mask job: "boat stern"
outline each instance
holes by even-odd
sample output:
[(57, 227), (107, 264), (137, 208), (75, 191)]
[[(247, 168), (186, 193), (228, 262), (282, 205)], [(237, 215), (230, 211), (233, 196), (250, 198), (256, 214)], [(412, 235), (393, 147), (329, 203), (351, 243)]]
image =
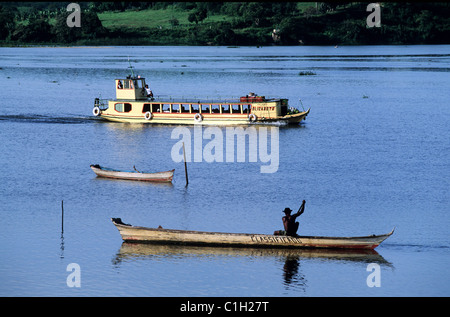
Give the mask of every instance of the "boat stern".
[(94, 106), (92, 111), (93, 115), (97, 117), (103, 115), (101, 114), (105, 111), (109, 108), (108, 104), (108, 100), (104, 99), (96, 98), (94, 100)]
[(251, 113), (249, 116), (249, 120), (252, 122), (272, 122), (279, 121), (291, 124), (299, 123), (303, 120), (305, 120), (310, 111), (310, 108), (306, 111), (301, 111), (288, 105), (288, 99), (281, 98), (267, 99), (263, 96), (256, 96), (252, 97), (246, 96), (248, 97), (241, 97), (241, 102), (246, 101), (251, 104)]

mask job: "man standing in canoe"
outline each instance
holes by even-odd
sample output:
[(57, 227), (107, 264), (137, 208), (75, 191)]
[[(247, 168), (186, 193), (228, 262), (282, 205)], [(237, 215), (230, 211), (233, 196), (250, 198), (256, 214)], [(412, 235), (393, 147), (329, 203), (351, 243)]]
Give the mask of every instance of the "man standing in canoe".
[(297, 213), (291, 215), (292, 210), (289, 208), (285, 208), (283, 212), (285, 213), (285, 215), (282, 219), (285, 231), (287, 236), (296, 236), (299, 225), (299, 223), (295, 221), (297, 217), (301, 215), (304, 211), (306, 201), (304, 200), (303, 199), (302, 204)]

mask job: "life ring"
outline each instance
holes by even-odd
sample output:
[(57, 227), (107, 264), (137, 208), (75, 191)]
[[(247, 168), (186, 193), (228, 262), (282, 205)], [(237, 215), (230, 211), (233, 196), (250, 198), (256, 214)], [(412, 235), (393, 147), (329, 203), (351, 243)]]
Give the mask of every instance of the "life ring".
[(257, 120), (257, 116), (256, 115), (252, 113), (253, 114), (249, 114), (248, 118), (250, 122), (255, 122)]
[(99, 107), (97, 106), (93, 108), (93, 112), (92, 110), (94, 116), (99, 116), (101, 113), (101, 111)]
[(203, 119), (203, 117), (200, 113), (196, 113), (194, 117), (194, 120), (197, 122), (201, 122)]
[(145, 120), (151, 120), (153, 116), (151, 112), (147, 111), (144, 116), (145, 118)]

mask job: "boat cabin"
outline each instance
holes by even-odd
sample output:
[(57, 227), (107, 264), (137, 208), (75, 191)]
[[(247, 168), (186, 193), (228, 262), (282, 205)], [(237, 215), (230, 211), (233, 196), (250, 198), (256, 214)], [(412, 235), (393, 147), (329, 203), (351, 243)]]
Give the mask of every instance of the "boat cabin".
[(145, 78), (128, 76), (126, 79), (115, 79), (116, 91), (116, 99), (121, 100), (147, 100), (147, 94), (145, 88), (146, 83), (145, 82)]

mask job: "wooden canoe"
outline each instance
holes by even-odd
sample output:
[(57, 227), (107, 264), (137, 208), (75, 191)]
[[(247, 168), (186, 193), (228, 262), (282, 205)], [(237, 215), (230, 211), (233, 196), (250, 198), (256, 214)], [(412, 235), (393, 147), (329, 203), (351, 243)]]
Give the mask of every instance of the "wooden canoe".
[(237, 247), (278, 248), (327, 248), (338, 249), (342, 248), (351, 249), (375, 249), (380, 243), (393, 234), (394, 229), (388, 234), (357, 237), (330, 237), (308, 236), (299, 236), (293, 237), (287, 236), (260, 234), (230, 233), (210, 232), (179, 230), (134, 226), (123, 223), (120, 218), (111, 218), (112, 221), (119, 231), (124, 241), (129, 242), (165, 244), (197, 245), (210, 246)]
[(159, 182), (172, 182), (174, 171), (174, 169), (169, 171), (150, 173), (134, 171), (124, 171), (116, 170), (109, 168), (103, 167), (97, 164), (95, 165), (90, 165), (91, 169), (95, 172), (97, 176), (109, 178), (128, 180), (144, 181)]

